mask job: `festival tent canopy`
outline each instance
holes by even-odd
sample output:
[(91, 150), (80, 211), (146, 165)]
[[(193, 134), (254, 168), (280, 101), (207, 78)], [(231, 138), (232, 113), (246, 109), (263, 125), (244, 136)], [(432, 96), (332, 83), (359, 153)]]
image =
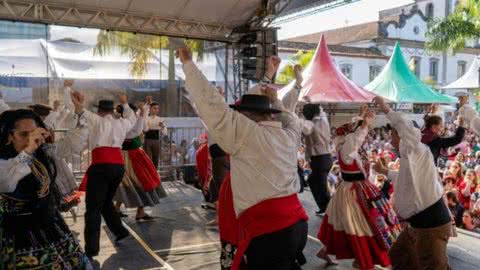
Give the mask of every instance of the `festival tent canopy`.
[[(302, 84), (303, 88), (299, 98), (302, 99), (306, 95), (312, 103), (361, 103), (370, 102), (375, 96), (357, 85), (346, 77), (336, 66), (329, 52), (324, 36), (322, 36), (318, 47), (311, 61), (305, 69), (303, 73), (304, 80)], [(280, 90), (280, 98), (293, 87), (295, 82), (294, 81)]]
[(480, 57), (478, 56), (477, 56), (470, 67), (468, 71), (461, 77), (455, 81), (444, 87), (442, 88), (447, 89), (473, 89), (480, 88)]
[(417, 76), (411, 72), (403, 56), (399, 43), (397, 41), (392, 55), (389, 61), (378, 76), (372, 82), (365, 86), (365, 88), (375, 94), (383, 97), (393, 102), (410, 103), (455, 103), (456, 99), (453, 97), (441, 94), (437, 92), (417, 78)]

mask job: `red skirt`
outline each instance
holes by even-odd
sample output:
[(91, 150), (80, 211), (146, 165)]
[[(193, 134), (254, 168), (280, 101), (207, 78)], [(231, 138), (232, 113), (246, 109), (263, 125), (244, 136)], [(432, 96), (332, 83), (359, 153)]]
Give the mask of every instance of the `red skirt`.
[[(360, 269), (373, 269), (375, 265), (388, 266), (391, 264), (388, 255), (388, 248), (379, 241), (376, 227), (371, 225), (372, 219), (381, 219), (382, 217), (373, 215), (363, 210), (361, 200), (357, 191), (359, 185), (348, 182), (341, 182), (335, 194), (332, 198), (327, 208), (326, 214), (322, 222), (318, 235), (319, 240), (324, 244), (328, 254), (335, 255), (337, 259), (355, 259), (359, 265)], [(399, 228), (396, 218), (393, 223), (385, 225), (394, 231), (394, 237), (395, 239)], [(361, 184), (370, 185), (367, 181)]]
[(160, 177), (153, 163), (143, 149), (139, 148), (138, 149), (128, 150), (129, 159), (131, 163), (134, 172), (138, 180), (142, 185), (145, 192), (150, 192), (157, 188), (161, 183)]

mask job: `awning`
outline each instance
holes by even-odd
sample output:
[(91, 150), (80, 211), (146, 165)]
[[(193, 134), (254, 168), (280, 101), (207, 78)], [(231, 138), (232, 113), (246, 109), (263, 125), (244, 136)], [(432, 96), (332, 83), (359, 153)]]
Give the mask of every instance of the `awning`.
[(480, 88), (480, 76), (479, 72), (480, 68), (480, 58), (478, 55), (474, 60), (468, 71), (461, 77), (455, 81), (446, 86), (442, 87), (445, 89), (473, 89)]
[[(288, 0), (272, 0), (263, 5), (267, 1), (259, 0), (105, 0), (101, 1), (95, 0), (4, 0), (0, 5), (0, 19), (85, 27), (135, 32), (224, 41), (231, 41), (231, 34), (233, 29), (255, 21), (256, 26), (262, 26), (263, 22), (271, 21), (276, 13), (280, 12), (289, 2)], [(256, 15), (262, 13), (262, 18)]]
[[(328, 50), (327, 44), (324, 37), (322, 36), (318, 47), (311, 61), (305, 69), (303, 73), (304, 80), (303, 85), (303, 89), (300, 98), (301, 100), (305, 96), (309, 97), (312, 103), (362, 103), (369, 102), (373, 99), (374, 95), (363, 89), (343, 75), (341, 71), (336, 66)], [(279, 91), (281, 96), (293, 87), (294, 82), (292, 82)]]
[(441, 94), (434, 90), (417, 78), (417, 76), (410, 71), (401, 51), (398, 41), (395, 46), (394, 51), (389, 61), (380, 74), (364, 88), (375, 94), (383, 97), (393, 102), (412, 103), (455, 103), (456, 99), (453, 97)]

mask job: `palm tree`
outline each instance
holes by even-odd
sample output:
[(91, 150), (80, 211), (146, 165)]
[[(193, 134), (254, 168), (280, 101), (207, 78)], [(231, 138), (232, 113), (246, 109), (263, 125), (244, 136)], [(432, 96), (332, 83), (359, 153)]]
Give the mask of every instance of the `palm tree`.
[[(143, 34), (138, 34), (130, 32), (124, 32), (103, 30), (98, 33), (96, 46), (93, 53), (101, 56), (108, 55), (116, 47), (122, 55), (128, 55), (131, 59), (129, 70), (131, 75), (136, 79), (142, 79), (148, 72), (148, 63), (152, 61), (156, 61), (160, 63), (161, 59), (159, 57), (162, 49), (168, 49), (169, 53), (168, 70), (167, 103), (167, 114), (170, 116), (178, 115), (179, 111), (178, 90), (176, 86), (175, 69), (175, 55), (174, 48), (169, 45), (170, 41), (169, 37)], [(204, 41), (200, 40), (184, 40), (183, 42), (197, 54), (197, 60), (201, 60), (204, 52)]]
[(290, 82), (295, 79), (295, 75), (294, 68), (295, 64), (297, 64), (301, 65), (303, 69), (310, 63), (313, 57), (314, 53), (314, 51), (302, 51), (302, 50), (293, 55), (290, 57), (289, 62), (281, 71), (278, 75), (277, 80), (278, 83), (287, 85)]
[(441, 19), (435, 19), (429, 23), (427, 34), (427, 48), (434, 51), (443, 51), (450, 48), (454, 53), (464, 48), (468, 41), (475, 40), (480, 38), (480, 0), (461, 0), (459, 3), (454, 12), (445, 18)]

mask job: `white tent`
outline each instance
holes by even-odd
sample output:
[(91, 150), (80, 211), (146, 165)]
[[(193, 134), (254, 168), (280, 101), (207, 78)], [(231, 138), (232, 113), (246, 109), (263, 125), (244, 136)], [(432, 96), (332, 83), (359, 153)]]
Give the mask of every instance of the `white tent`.
[[(113, 80), (125, 80), (134, 79), (129, 70), (131, 60), (128, 55), (121, 55), (118, 50), (114, 50), (111, 54), (103, 56), (96, 55), (92, 52), (95, 46), (81, 43), (58, 41), (46, 41), (42, 39), (29, 40), (23, 39), (3, 39), (0, 51), (0, 75), (12, 77), (47, 78), (62, 78)], [(147, 64), (148, 72), (142, 79), (149, 80), (168, 80), (168, 63), (169, 59), (168, 50), (164, 50), (153, 52), (157, 57)], [(207, 53), (199, 64), (199, 66), (205, 74), (208, 79), (212, 81), (216, 80), (216, 62), (215, 57)], [(175, 76), (177, 80), (182, 80), (184, 75), (179, 61), (175, 61)]]
[(479, 72), (480, 68), (480, 57), (478, 56), (477, 56), (470, 67), (468, 71), (461, 77), (455, 81), (446, 86), (443, 87), (443, 89), (473, 89), (480, 88), (480, 76)]

